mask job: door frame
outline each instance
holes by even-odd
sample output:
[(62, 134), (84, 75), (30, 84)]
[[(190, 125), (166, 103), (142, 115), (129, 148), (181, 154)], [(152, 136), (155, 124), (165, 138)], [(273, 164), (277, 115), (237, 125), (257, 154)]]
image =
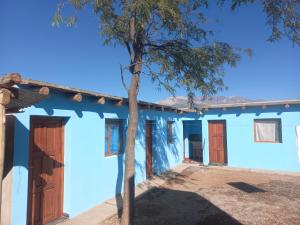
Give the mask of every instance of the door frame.
[[(146, 149), (145, 147), (146, 157), (146, 178), (148, 178), (152, 176), (153, 174), (153, 127), (154, 121), (152, 120), (146, 120), (145, 123), (145, 143)], [(150, 151), (151, 159), (151, 169), (149, 172), (148, 168), (147, 160), (148, 158), (148, 151), (147, 134), (147, 126), (150, 125), (151, 127), (151, 135), (150, 133), (151, 139), (151, 147)], [(149, 176), (148, 174), (149, 173)]]
[[(61, 146), (62, 150), (61, 154), (63, 164), (64, 163), (65, 133), (65, 117), (53, 116), (45, 116), (33, 115), (35, 116), (30, 116), (29, 138), (29, 144), (28, 165), (28, 181), (27, 202), (27, 220), (26, 225), (31, 225), (32, 223), (31, 219), (32, 215), (32, 190), (33, 188), (31, 180), (32, 180), (32, 171), (30, 167), (31, 167), (32, 161), (33, 139), (33, 121), (37, 119), (44, 120), (60, 120), (62, 123), (62, 128), (61, 126), (62, 132), (62, 139)], [(61, 175), (60, 179), (61, 185), (61, 190), (60, 194), (61, 196), (61, 200), (60, 204), (62, 217), (64, 216), (64, 167), (65, 166), (61, 167)], [(61, 218), (56, 218), (59, 219)]]
[[(228, 157), (227, 140), (227, 124), (226, 120), (222, 119), (218, 120), (208, 120), (208, 137), (209, 159), (209, 165), (220, 165), (227, 166), (228, 164)], [(211, 160), (211, 154), (210, 143), (209, 136), (210, 138), (209, 129), (209, 124), (212, 123), (223, 123), (224, 125), (224, 131), (223, 129), (224, 135), (224, 163), (212, 163)]]

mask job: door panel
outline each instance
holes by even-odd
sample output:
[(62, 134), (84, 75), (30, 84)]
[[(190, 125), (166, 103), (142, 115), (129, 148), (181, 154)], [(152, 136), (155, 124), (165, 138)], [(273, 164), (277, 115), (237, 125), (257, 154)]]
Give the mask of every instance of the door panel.
[(146, 175), (147, 177), (151, 177), (152, 175), (152, 127), (152, 121), (146, 121)]
[(29, 178), (28, 224), (31, 225), (43, 225), (63, 216), (63, 120), (59, 118), (45, 117), (31, 117), (30, 134), (30, 139)]
[(209, 121), (209, 147), (210, 163), (221, 164), (226, 164), (227, 162), (227, 157), (226, 136), (226, 125), (225, 121)]

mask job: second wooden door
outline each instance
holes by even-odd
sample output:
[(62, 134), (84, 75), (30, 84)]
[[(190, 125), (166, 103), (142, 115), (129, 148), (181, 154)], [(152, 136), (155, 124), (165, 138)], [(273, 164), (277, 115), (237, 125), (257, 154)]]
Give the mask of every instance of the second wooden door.
[(226, 164), (227, 162), (227, 157), (226, 136), (226, 122), (221, 120), (217, 121), (209, 121), (209, 153), (210, 163), (213, 164)]
[(151, 177), (152, 175), (152, 132), (153, 128), (152, 121), (146, 121), (146, 175), (147, 177)]

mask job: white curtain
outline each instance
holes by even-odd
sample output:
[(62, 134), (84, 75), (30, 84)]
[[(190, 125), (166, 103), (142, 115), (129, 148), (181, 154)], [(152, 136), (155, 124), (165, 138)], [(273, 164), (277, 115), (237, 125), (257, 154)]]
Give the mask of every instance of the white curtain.
[(300, 164), (300, 126), (297, 126), (296, 128), (296, 132), (297, 144), (297, 149), (298, 161)]
[(275, 120), (264, 120), (258, 121), (259, 120), (255, 121), (256, 131), (255, 136), (256, 134), (256, 141), (263, 142), (279, 142), (279, 121)]

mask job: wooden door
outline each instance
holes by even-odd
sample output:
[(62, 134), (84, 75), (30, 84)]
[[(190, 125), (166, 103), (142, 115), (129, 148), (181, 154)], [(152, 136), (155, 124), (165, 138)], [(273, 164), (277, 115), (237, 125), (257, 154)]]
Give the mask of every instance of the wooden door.
[(60, 218), (63, 217), (63, 120), (59, 118), (47, 117), (32, 117), (30, 127), (30, 147), (29, 170), (28, 215), (28, 225), (43, 225)]
[(151, 177), (152, 175), (152, 127), (152, 121), (146, 121), (146, 175), (147, 177)]
[(209, 153), (210, 163), (215, 164), (226, 164), (227, 162), (227, 156), (226, 135), (226, 123), (227, 122), (219, 120), (221, 121), (209, 121)]

